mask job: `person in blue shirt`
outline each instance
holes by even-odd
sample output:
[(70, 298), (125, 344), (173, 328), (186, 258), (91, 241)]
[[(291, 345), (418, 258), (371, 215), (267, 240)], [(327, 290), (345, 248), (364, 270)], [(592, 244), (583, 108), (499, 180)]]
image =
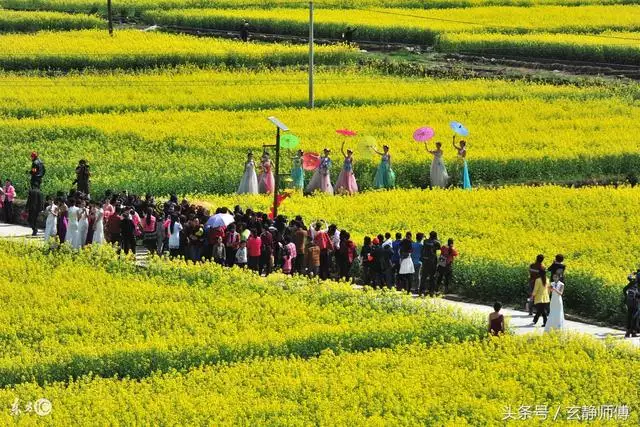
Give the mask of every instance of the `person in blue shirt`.
[(420, 288), (420, 281), (422, 262), (421, 257), (423, 245), (424, 233), (416, 233), (416, 240), (412, 244), (412, 250), (411, 255), (415, 270), (413, 280), (413, 289), (417, 293)]

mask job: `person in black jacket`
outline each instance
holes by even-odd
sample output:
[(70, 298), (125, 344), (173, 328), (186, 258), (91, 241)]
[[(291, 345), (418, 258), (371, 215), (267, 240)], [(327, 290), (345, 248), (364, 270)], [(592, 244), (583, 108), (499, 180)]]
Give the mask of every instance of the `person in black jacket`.
[(37, 220), (40, 213), (43, 209), (43, 204), (42, 195), (39, 188), (31, 188), (29, 192), (26, 206), (28, 214), (28, 223), (32, 230), (32, 236), (36, 236), (38, 231), (37, 224)]
[(81, 159), (79, 163), (75, 170), (76, 178), (73, 182), (74, 185), (77, 184), (77, 190), (83, 193), (88, 196), (90, 194), (89, 190), (90, 180), (91, 175), (89, 170), (89, 166), (86, 161), (87, 160)]
[(626, 333), (625, 338), (633, 337), (633, 338), (637, 337), (638, 327), (637, 317), (640, 306), (640, 291), (639, 287), (640, 275), (640, 271), (634, 274), (629, 276), (629, 282), (623, 289), (623, 294), (627, 311)]
[(424, 296), (428, 288), (430, 296), (434, 296), (436, 289), (436, 275), (438, 260), (437, 251), (441, 250), (441, 244), (437, 237), (437, 233), (435, 231), (431, 231), (428, 239), (423, 242), (422, 257), (422, 271), (420, 283), (419, 296)]
[(131, 250), (135, 254), (136, 247), (135, 232), (135, 226), (132, 219), (131, 214), (132, 209), (130, 210), (126, 210), (122, 217), (121, 226), (121, 232), (122, 248), (127, 255)]
[(373, 277), (372, 283), (374, 288), (383, 287), (387, 284), (387, 272), (391, 265), (390, 260), (391, 251), (380, 245), (380, 242), (378, 238), (374, 238), (372, 242), (371, 255), (372, 258), (370, 267)]
[(30, 182), (30, 188), (40, 188), (41, 186), (42, 179), (45, 173), (45, 168), (43, 163), (36, 152), (31, 152), (31, 158), (32, 162), (31, 169), (28, 173), (31, 175)]

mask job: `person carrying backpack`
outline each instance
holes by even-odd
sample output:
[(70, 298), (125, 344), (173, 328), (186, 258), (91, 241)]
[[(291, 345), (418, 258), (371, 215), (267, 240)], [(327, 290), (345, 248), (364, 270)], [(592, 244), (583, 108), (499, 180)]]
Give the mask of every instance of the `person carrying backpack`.
[(633, 338), (637, 337), (638, 327), (638, 317), (640, 294), (638, 283), (640, 279), (640, 272), (636, 272), (635, 275), (629, 275), (629, 282), (623, 289), (624, 300), (627, 310), (627, 321), (625, 338), (633, 337)]

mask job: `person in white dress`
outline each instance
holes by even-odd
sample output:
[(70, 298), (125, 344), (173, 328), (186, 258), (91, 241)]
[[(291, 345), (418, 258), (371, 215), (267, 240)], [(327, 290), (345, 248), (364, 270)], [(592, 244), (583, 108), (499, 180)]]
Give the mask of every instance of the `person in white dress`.
[(563, 295), (565, 286), (563, 282), (560, 281), (558, 275), (553, 275), (553, 281), (550, 286), (551, 292), (550, 313), (545, 328), (545, 333), (555, 329), (562, 330), (564, 327)]
[(446, 188), (449, 180), (449, 176), (444, 162), (443, 155), (442, 145), (440, 142), (436, 142), (436, 150), (429, 150), (425, 142), (425, 147), (429, 153), (433, 155), (433, 159), (431, 164), (430, 175), (430, 182), (432, 187)]
[(255, 163), (253, 159), (253, 155), (250, 150), (247, 155), (247, 161), (245, 162), (244, 173), (237, 192), (239, 194), (258, 194), (259, 191), (257, 175), (255, 169)]
[(78, 238), (78, 213), (80, 210), (80, 208), (76, 206), (76, 201), (72, 198), (69, 199), (68, 218), (68, 227), (65, 241), (68, 241), (71, 245), (73, 249), (79, 249), (79, 246), (77, 246), (80, 241)]
[(45, 209), (46, 215), (46, 223), (44, 237), (44, 241), (47, 242), (54, 236), (57, 234), (57, 228), (58, 206), (54, 202), (53, 198), (48, 198), (48, 203)]
[(88, 221), (89, 213), (85, 201), (82, 201), (78, 213), (78, 231), (76, 236), (78, 241), (73, 247), (80, 248), (85, 246), (89, 229), (89, 219)]
[(102, 207), (97, 203), (94, 208), (94, 215), (93, 234), (92, 243), (98, 245), (104, 243), (104, 211)]

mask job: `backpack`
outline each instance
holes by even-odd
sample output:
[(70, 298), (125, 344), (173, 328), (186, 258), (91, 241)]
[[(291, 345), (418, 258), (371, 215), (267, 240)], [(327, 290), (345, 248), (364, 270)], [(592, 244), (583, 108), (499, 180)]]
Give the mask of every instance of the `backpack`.
[(637, 286), (632, 286), (627, 290), (626, 295), (626, 304), (628, 308), (633, 309), (637, 309), (638, 307), (638, 300), (639, 290)]
[(441, 267), (445, 267), (448, 265), (447, 260), (447, 256), (441, 254), (438, 259), (438, 266)]

